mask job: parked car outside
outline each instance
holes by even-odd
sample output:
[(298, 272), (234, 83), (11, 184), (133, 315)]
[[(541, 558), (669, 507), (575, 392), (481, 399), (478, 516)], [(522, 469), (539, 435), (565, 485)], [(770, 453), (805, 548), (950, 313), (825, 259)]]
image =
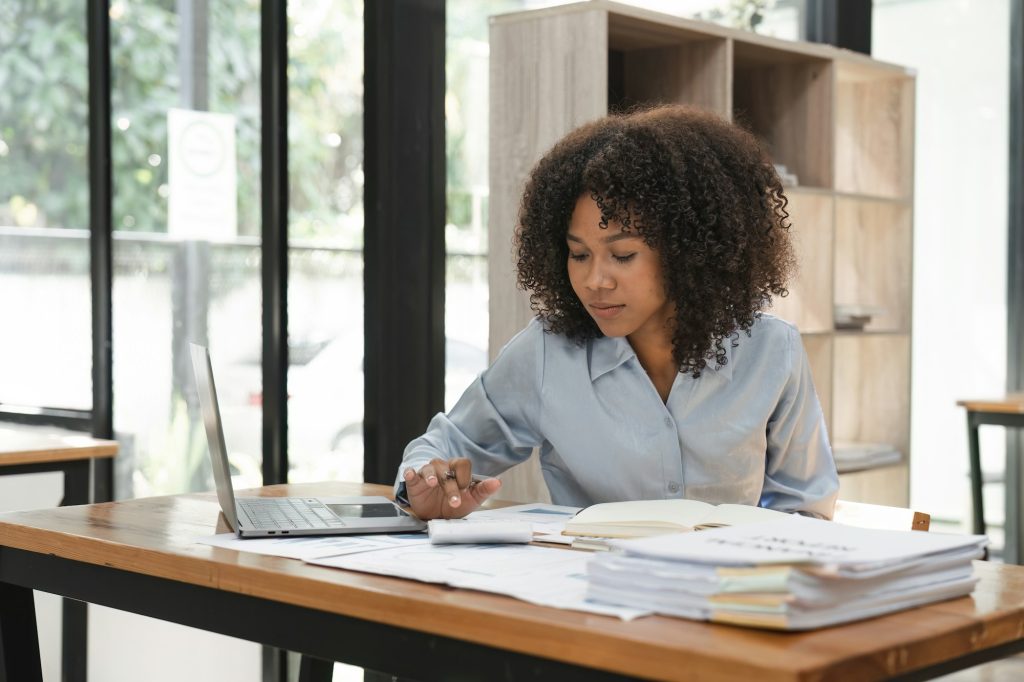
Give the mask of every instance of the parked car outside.
[[(330, 480), (363, 480), (363, 335), (360, 329), (327, 338), (312, 337), (294, 341), (289, 347), (291, 363), (288, 376), (289, 481), (296, 482)], [(226, 443), (238, 485), (260, 485), (262, 453), (262, 380), (259, 349), (240, 355), (240, 361), (224, 367), (217, 375)], [(446, 340), (446, 409), (450, 408), (465, 389), (486, 366), (487, 350), (454, 338)]]

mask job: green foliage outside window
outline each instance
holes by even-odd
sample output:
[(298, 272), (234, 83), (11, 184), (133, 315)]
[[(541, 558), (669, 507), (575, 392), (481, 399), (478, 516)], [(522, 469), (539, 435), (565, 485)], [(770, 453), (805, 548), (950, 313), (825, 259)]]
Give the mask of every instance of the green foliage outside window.
[(82, 3), (71, 0), (0, 1), (0, 224), (30, 226), (43, 225), (84, 228), (88, 217), (88, 190), (84, 163), (87, 141), (87, 53), (85, 39), (85, 13)]
[[(87, 171), (88, 73), (84, 5), (78, 0), (21, 0), (0, 3), (0, 185), (0, 224), (86, 228), (89, 196)], [(298, 238), (330, 237), (356, 247), (361, 243), (362, 144), (362, 2), (289, 2), (289, 118), (292, 236)], [(167, 230), (167, 109), (184, 106), (178, 49), (180, 26), (174, 0), (110, 4), (114, 229), (158, 233)], [(236, 116), (239, 234), (260, 234), (260, 13), (258, 0), (208, 3), (207, 109)]]

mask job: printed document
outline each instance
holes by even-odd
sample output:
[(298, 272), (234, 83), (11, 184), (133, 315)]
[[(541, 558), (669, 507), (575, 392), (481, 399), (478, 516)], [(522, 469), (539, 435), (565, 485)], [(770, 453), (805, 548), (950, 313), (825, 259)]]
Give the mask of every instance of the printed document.
[(409, 579), (501, 594), (539, 605), (617, 616), (627, 621), (651, 612), (643, 609), (588, 602), (584, 597), (587, 588), (586, 563), (592, 556), (586, 553), (529, 545), (419, 545), (362, 553), (321, 558), (307, 561), (313, 564)]
[(702, 532), (613, 541), (612, 545), (631, 556), (723, 566), (745, 566), (779, 564), (804, 564), (835, 573), (864, 576), (889, 573), (941, 557), (960, 556), (973, 557), (988, 543), (987, 537), (980, 535), (955, 535), (930, 532), (878, 530), (847, 526), (817, 519), (800, 517), (797, 523), (791, 520), (718, 528)]
[(384, 535), (386, 534), (338, 536), (313, 536), (305, 537), (240, 539), (233, 532), (197, 538), (196, 543), (240, 551), (305, 560), (328, 556), (349, 554), (406, 546), (429, 543), (428, 535), (421, 533)]
[(534, 541), (569, 545), (572, 541), (571, 537), (561, 535), (566, 523), (571, 520), (582, 508), (540, 503), (531, 503), (493, 509), (478, 510), (465, 517), (470, 520), (497, 520), (524, 521), (532, 524), (534, 533)]

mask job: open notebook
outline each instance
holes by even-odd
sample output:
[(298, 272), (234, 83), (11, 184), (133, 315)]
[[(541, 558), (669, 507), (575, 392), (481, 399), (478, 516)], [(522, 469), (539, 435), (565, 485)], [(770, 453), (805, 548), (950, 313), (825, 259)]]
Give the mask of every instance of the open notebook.
[(735, 504), (714, 505), (696, 500), (675, 499), (601, 503), (585, 508), (566, 524), (563, 534), (571, 536), (614, 538), (641, 537), (709, 528), (761, 522), (790, 518), (789, 514), (759, 507)]

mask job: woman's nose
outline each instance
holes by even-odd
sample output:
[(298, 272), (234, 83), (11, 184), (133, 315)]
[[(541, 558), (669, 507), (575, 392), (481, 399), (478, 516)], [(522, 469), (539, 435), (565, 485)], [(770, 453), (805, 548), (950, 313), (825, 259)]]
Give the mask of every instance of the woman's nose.
[(605, 266), (596, 262), (595, 258), (591, 267), (586, 280), (587, 287), (593, 290), (614, 288), (614, 281)]

